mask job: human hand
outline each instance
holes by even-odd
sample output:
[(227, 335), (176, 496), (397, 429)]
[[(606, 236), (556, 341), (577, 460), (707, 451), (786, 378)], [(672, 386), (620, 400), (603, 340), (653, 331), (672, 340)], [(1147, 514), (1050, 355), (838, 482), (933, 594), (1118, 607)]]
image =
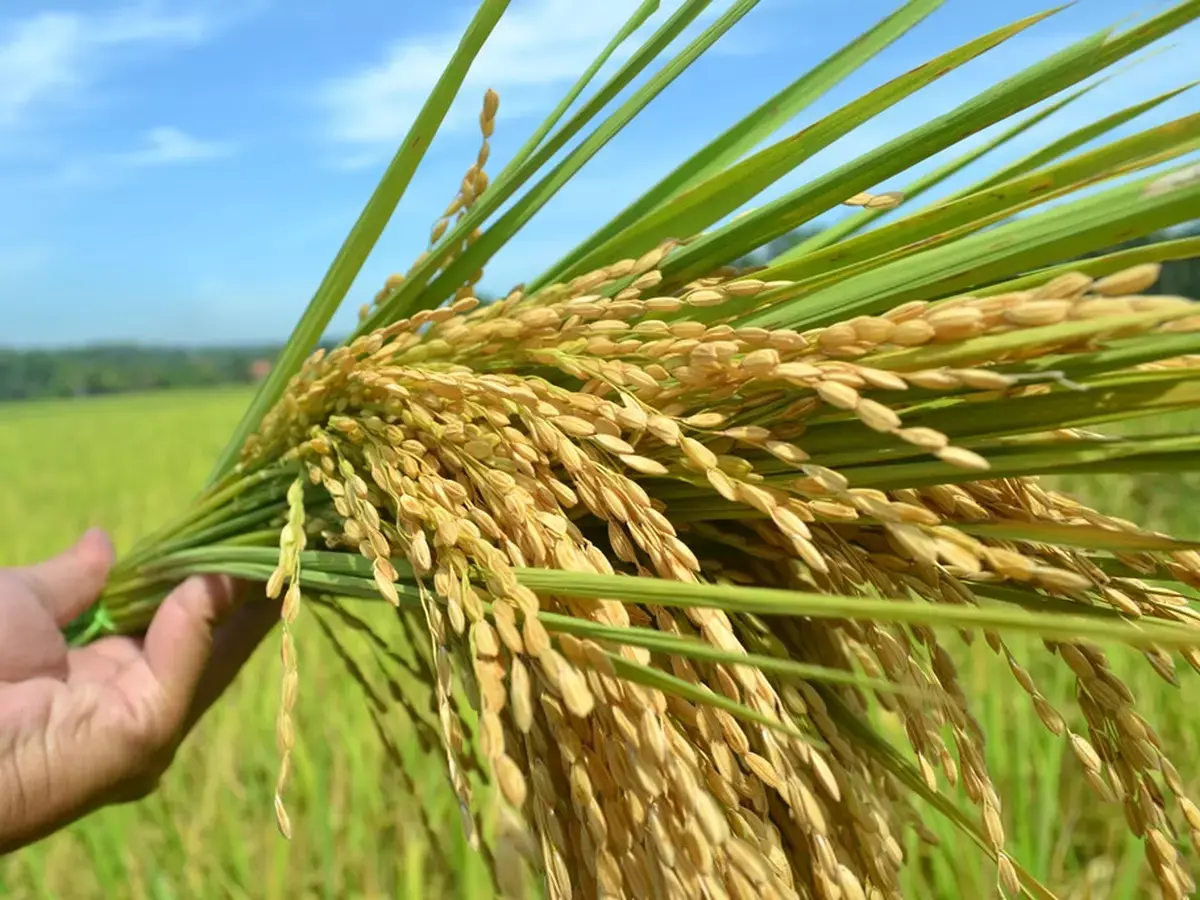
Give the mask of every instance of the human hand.
[(109, 636), (79, 649), (69, 649), (60, 630), (97, 600), (113, 562), (113, 548), (102, 531), (89, 531), (70, 549), (50, 560), (24, 568), (0, 569), (0, 854), (36, 840), (103, 806), (139, 799), (153, 791), (183, 738), (228, 685), (278, 619), (279, 605), (265, 601), (238, 605), (239, 584), (218, 576), (197, 576), (183, 583), (164, 601), (143, 638)]

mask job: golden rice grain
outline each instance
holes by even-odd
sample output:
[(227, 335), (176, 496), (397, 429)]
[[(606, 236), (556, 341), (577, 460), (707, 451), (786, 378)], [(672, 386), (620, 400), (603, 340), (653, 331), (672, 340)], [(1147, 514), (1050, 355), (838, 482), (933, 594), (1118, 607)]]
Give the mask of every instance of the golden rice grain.
[(982, 471), (989, 469), (990, 465), (985, 458), (978, 454), (965, 448), (949, 446), (934, 451), (940, 460), (956, 467), (961, 468)]
[[(918, 778), (960, 785), (980, 814), (1004, 890), (1014, 889), (1017, 869), (1004, 853), (1000, 800), (953, 658), (932, 628), (777, 616), (779, 623), (703, 605), (684, 609), (532, 592), (516, 570), (547, 569), (893, 597), (915, 592), (931, 603), (975, 604), (979, 585), (1000, 584), (1151, 619), (1184, 616), (1187, 605), (1130, 578), (1108, 576), (1086, 554), (1067, 548), (966, 533), (963, 522), (1057, 521), (1126, 528), (1025, 478), (990, 478), (986, 459), (920, 422), (926, 403), (994, 402), (996, 391), (1020, 396), (1046, 386), (1010, 373), (1008, 364), (1064, 350), (1050, 343), (995, 360), (907, 365), (897, 349), (1177, 304), (1139, 297), (1148, 271), (1097, 281), (1073, 276), (1032, 291), (913, 304), (808, 331), (736, 327), (718, 304), (781, 287), (722, 269), (677, 286), (658, 268), (675, 244), (666, 243), (633, 259), (482, 307), (469, 296), (311, 361), (246, 451), (246, 463), (294, 452), (326, 523), (310, 533), (368, 559), (376, 589), (411, 617), (404, 600), (417, 594), (434, 712), (452, 786), (478, 835), (489, 820), (510, 823), (503, 847), (522, 845), (550, 896), (898, 896), (904, 800), (837, 721), (834, 700), (859, 715), (874, 698), (848, 685), (819, 685), (747, 664), (717, 663), (554, 631), (553, 622), (652, 629), (729, 653), (767, 653), (842, 669), (851, 666), (919, 694), (878, 695), (913, 750)], [(1089, 785), (1102, 795), (1121, 798), (1162, 886), (1187, 882), (1153, 772), (1174, 792), (1179, 779), (1126, 688), (1091, 644), (1051, 644), (1079, 680), (1080, 733), (1074, 733), (995, 632), (985, 632), (1048, 731), (1068, 736)], [(925, 452), (962, 470), (945, 484), (891, 488), (858, 481), (877, 454), (928, 469)], [(1200, 584), (1200, 558), (1131, 553), (1116, 558), (1147, 578), (1168, 565)], [(691, 700), (629, 680), (627, 664), (651, 667), (699, 690)], [(489, 186), (478, 158), (448, 215), (457, 215)], [(289, 589), (294, 543), (285, 538), (271, 589)], [(704, 322), (676, 321), (670, 313), (711, 306)], [(1168, 653), (1146, 653), (1153, 668), (1174, 678)], [(478, 709), (476, 726), (460, 706), (459, 680)], [(707, 696), (746, 706), (754, 720), (704, 701)], [(1180, 801), (1190, 832), (1200, 833), (1200, 812)], [(283, 684), (282, 710), (295, 700), (295, 668)], [(519, 866), (507, 857), (495, 877), (516, 880)], [(280, 745), (295, 740), (280, 715)]]
[(854, 410), (858, 405), (860, 398), (858, 392), (852, 387), (830, 380), (823, 380), (815, 383), (815, 390), (823, 401), (837, 408), (847, 410)]
[(1033, 300), (1040, 300), (1049, 298), (1064, 299), (1069, 299), (1081, 296), (1091, 287), (1093, 282), (1092, 278), (1081, 272), (1068, 272), (1051, 279), (1033, 292)]
[(918, 346), (932, 341), (937, 334), (934, 325), (924, 319), (917, 318), (901, 321), (893, 330), (890, 337), (890, 342), (900, 346)]
[(1108, 296), (1117, 296), (1141, 293), (1157, 282), (1161, 274), (1162, 264), (1153, 262), (1136, 265), (1096, 280), (1090, 287), (1092, 293)]
[(1004, 314), (1007, 321), (1022, 327), (1034, 327), (1054, 324), (1065, 320), (1073, 305), (1069, 300), (1049, 299), (1035, 300), (1010, 307)]

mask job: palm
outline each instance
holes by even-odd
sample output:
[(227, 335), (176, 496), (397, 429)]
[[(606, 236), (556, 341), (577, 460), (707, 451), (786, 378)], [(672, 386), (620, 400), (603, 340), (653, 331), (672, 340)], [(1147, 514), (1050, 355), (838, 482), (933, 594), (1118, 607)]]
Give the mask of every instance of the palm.
[[(136, 718), (135, 711), (155, 687), (154, 677), (146, 665), (140, 642), (132, 638), (112, 637), (82, 649), (69, 650), (46, 643), (27, 650), (27, 660), (40, 662), (39, 669), (22, 674), (5, 664), (5, 678), (0, 684), (0, 732), (8, 735), (19, 734), (27, 728), (45, 728), (52, 715), (90, 711), (89, 719), (99, 715), (107, 728)], [(0, 659), (9, 652), (10, 641), (0, 638)], [(0, 578), (0, 593), (5, 588)]]

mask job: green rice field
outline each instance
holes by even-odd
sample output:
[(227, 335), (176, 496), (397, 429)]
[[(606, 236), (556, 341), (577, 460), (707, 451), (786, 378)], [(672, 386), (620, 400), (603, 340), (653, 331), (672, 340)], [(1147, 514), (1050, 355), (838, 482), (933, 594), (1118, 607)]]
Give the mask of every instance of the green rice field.
[[(272, 637), (226, 697), (186, 742), (157, 795), (138, 804), (106, 810), (39, 844), (0, 860), (0, 896), (7, 898), (154, 898), (394, 898), (487, 896), (482, 866), (465, 848), (452, 798), (438, 777), (437, 758), (420, 751), (412, 722), (388, 719), (388, 732), (399, 737), (390, 750), (380, 738), (364, 693), (321, 630), (321, 621), (307, 610), (296, 624), (301, 685), (296, 711), (297, 747), (288, 804), (295, 834), (290, 844), (279, 837), (270, 805), (277, 763), (274, 730), (280, 675), (276, 640)], [(90, 525), (107, 527), (120, 549), (176, 511), (198, 487), (250, 395), (241, 390), (133, 396), (0, 406), (0, 455), (6, 474), (0, 496), (0, 566), (31, 562), (62, 549)], [(1048, 735), (1005, 666), (981, 642), (959, 654), (967, 689), (990, 739), (988, 757), (1002, 797), (1012, 798), (1003, 812), (1011, 853), (1066, 900), (1153, 897), (1139, 845), (1128, 834), (1119, 806), (1105, 806), (1091, 795), (1065, 742)], [(1158, 728), (1183, 777), (1200, 797), (1200, 712), (1194, 712), (1199, 677), (1181, 665), (1181, 688), (1168, 687), (1135, 653), (1113, 652), (1114, 664), (1137, 696), (1140, 711)], [(1066, 485), (1105, 510), (1188, 538), (1200, 538), (1200, 476), (1117, 477)], [(914, 898), (998, 897), (993, 866), (931, 813), (925, 818), (942, 839), (935, 850), (909, 844), (915, 855), (905, 894)], [(1047, 656), (1030, 653), (1024, 660), (1046, 696), (1065, 713), (1072, 711), (1070, 672)], [(371, 647), (356, 634), (338, 632), (343, 649), (369, 669)], [(408, 757), (415, 783), (408, 783), (391, 754)], [(441, 837), (431, 845), (424, 837), (430, 828)]]

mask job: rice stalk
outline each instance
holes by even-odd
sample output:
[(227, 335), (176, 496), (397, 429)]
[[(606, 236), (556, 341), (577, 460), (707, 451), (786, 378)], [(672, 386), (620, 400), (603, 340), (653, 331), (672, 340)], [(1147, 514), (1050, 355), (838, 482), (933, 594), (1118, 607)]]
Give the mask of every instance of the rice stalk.
[[(319, 291), (277, 379), (263, 388), (211, 484), (192, 507), (122, 559), (100, 605), (70, 630), (75, 643), (144, 627), (167, 589), (189, 572), (218, 571), (265, 583), (268, 596), (285, 595), (276, 812), (285, 835), (292, 706), (301, 683), (290, 627), (305, 604), (343, 613), (350, 602), (389, 601), (413, 658), (397, 700), (439, 745), (468, 833), (504, 896), (523, 896), (536, 881), (549, 897), (898, 897), (906, 829), (932, 839), (920, 817), (927, 802), (979, 843), (995, 862), (997, 883), (1008, 895), (1053, 896), (1009, 855), (983, 733), (956, 673), (949, 641), (983, 639), (1007, 664), (1030, 713), (1071, 749), (1096, 797), (1126, 819), (1165, 898), (1194, 891), (1179, 842), (1200, 843), (1200, 815), (1131, 692), (1109, 665), (1105, 644), (1132, 644), (1168, 683), (1178, 684), (1177, 659), (1200, 669), (1200, 630), (1190, 599), (1200, 587), (1200, 543), (1148, 531), (1045, 487), (1042, 474), (1194, 469), (1200, 438), (1184, 434), (1108, 438), (1097, 425), (1200, 405), (1200, 304), (1153, 292), (1164, 253), (1061, 268), (1061, 259), (1184, 220), (1200, 198), (1195, 167), (1158, 168), (1195, 150), (1194, 116), (1057, 162), (1079, 143), (1065, 140), (979, 193), (953, 197), (911, 217), (938, 240), (896, 225), (814, 246), (751, 272), (734, 267), (750, 239), (773, 238), (836, 204), (904, 214), (905, 196), (867, 183), (1071, 87), (1200, 15), (1190, 0), (1123, 34), (1087, 38), (860, 161), (721, 225), (722, 218), (772, 180), (736, 161), (728, 131), (540, 276), (487, 305), (473, 295), (486, 262), (588, 157), (754, 4), (739, 2), (491, 225), (485, 223), (604, 103), (595, 102), (554, 131), (564, 105), (493, 182), (484, 175), (499, 99), (489, 90), (481, 116), (482, 148), (407, 276), (389, 278), (351, 337), (328, 353), (305, 345), (337, 290)], [(936, 67), (831, 115), (815, 133), (831, 135), (1043, 19), (1040, 15), (938, 58)], [(1072, 732), (1008, 641), (1030, 632), (1073, 675), (1086, 729)], [(704, 4), (687, 2), (595, 96), (610, 97), (656, 57)], [(941, 4), (915, 0), (872, 32), (873, 53)], [(788, 138), (759, 151), (778, 177), (799, 160)], [(780, 98), (796, 110), (836, 78), (798, 80)], [(780, 124), (761, 107), (743, 121), (758, 141)], [(870, 57), (850, 46), (831, 57), (841, 74)], [(1142, 177), (1076, 200), (1070, 194), (1132, 173)], [(896, 747), (872, 726), (883, 715), (907, 743)], [(1039, 210), (1030, 185), (1068, 202)], [(469, 55), (454, 60), (444, 85), (463, 76)]]

